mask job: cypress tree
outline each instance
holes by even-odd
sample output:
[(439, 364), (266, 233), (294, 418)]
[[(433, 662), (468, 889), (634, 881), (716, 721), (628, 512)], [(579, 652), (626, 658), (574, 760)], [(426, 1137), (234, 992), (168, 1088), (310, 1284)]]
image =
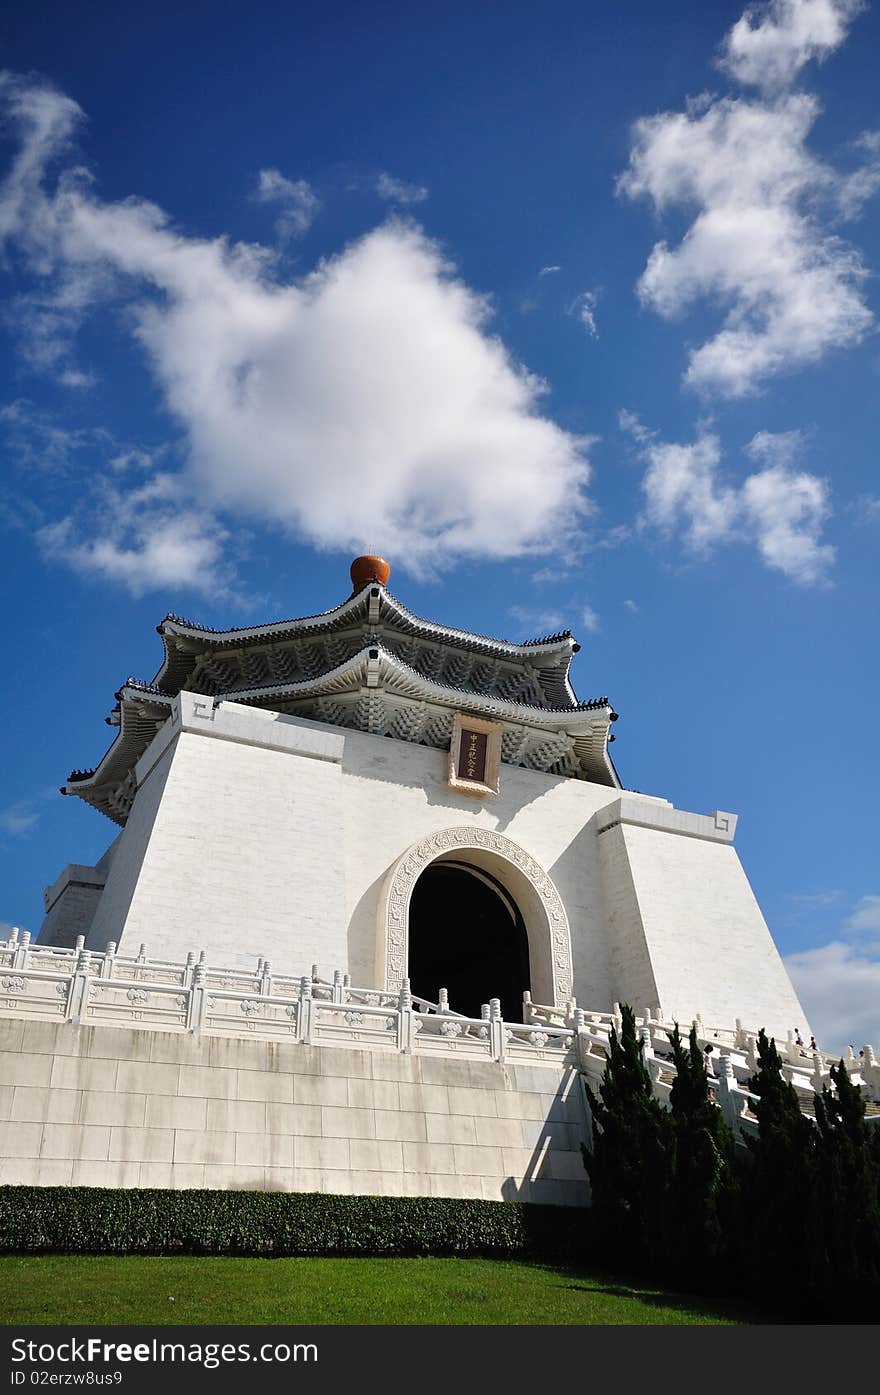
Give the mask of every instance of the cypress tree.
[(592, 1150), (583, 1145), (584, 1158), (591, 1185), (596, 1244), (614, 1261), (660, 1263), (668, 1250), (668, 1191), (672, 1153), (671, 1117), (654, 1096), (652, 1082), (644, 1061), (643, 1044), (637, 1035), (633, 1008), (623, 1005), (620, 1038), (612, 1028), (605, 1070), (598, 1098), (586, 1084), (593, 1124)]
[(816, 1102), (820, 1221), (827, 1264), (823, 1287), (840, 1289), (857, 1298), (866, 1298), (871, 1291), (876, 1306), (880, 1291), (880, 1134), (865, 1122), (865, 1105), (861, 1094), (841, 1062), (830, 1070), (833, 1092), (826, 1085)]
[(802, 1112), (795, 1089), (783, 1077), (782, 1064), (774, 1042), (762, 1029), (757, 1040), (758, 1070), (749, 1083), (750, 1091), (758, 1097), (754, 1107), (758, 1120), (758, 1137), (747, 1139), (751, 1165), (743, 1179), (744, 1259), (752, 1281), (759, 1288), (778, 1292), (787, 1285), (814, 1290), (821, 1288), (826, 1268), (822, 1227), (817, 1223), (819, 1182), (817, 1160), (817, 1128)]
[(674, 1149), (671, 1192), (671, 1230), (673, 1263), (678, 1270), (693, 1272), (696, 1265), (705, 1274), (714, 1269), (725, 1247), (725, 1237), (732, 1222), (732, 1203), (734, 1139), (711, 1095), (704, 1054), (697, 1041), (695, 1028), (691, 1028), (687, 1045), (682, 1041), (677, 1024), (670, 1039), (676, 1073), (670, 1099)]

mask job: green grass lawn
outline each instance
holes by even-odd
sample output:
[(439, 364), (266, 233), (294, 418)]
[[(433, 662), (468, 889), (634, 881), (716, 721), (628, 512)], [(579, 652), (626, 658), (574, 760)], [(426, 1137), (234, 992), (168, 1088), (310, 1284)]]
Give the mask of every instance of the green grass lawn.
[(755, 1312), (722, 1302), (668, 1292), (579, 1269), (480, 1259), (285, 1258), (24, 1256), (0, 1258), (0, 1324), (341, 1324), (509, 1324), (660, 1325), (753, 1323), (762, 1320)]

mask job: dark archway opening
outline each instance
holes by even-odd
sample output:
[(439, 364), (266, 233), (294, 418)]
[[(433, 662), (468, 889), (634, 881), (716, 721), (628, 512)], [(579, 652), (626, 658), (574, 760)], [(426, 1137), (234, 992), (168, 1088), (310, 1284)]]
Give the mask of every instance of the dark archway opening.
[(481, 1005), (498, 996), (504, 1018), (511, 1021), (522, 1021), (522, 995), (530, 986), (528, 940), (525, 925), (517, 906), (497, 881), (484, 871), (459, 863), (441, 862), (429, 866), (417, 880), (411, 897), (409, 919), (409, 974), (413, 993), (436, 1003), (441, 986), (448, 990), (451, 1010), (469, 1017), (479, 1017)]

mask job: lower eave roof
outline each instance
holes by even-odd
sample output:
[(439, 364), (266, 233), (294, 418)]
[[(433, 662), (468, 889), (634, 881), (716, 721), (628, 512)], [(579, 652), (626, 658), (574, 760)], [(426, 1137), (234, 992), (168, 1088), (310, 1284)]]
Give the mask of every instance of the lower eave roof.
[[(213, 702), (230, 701), (256, 706), (321, 696), (343, 695), (364, 687), (416, 701), (423, 701), (511, 723), (550, 731), (593, 732), (596, 723), (587, 714), (607, 712), (606, 726), (616, 718), (606, 697), (560, 708), (546, 708), (492, 698), (430, 680), (374, 642), (336, 668), (315, 679), (269, 685), (213, 696)], [(116, 695), (119, 702), (119, 734), (94, 770), (73, 770), (61, 792), (87, 797), (87, 792), (121, 781), (137, 763), (155, 733), (157, 720), (169, 709), (175, 695), (156, 684), (129, 678)], [(621, 785), (603, 740), (602, 773), (615, 786)]]

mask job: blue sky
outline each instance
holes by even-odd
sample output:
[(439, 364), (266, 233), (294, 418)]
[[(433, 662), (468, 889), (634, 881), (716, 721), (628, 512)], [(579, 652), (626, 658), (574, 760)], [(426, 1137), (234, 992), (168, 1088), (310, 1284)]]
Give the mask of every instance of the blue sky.
[(580, 697), (608, 694), (621, 715), (614, 755), (624, 783), (694, 811), (736, 810), (740, 856), (823, 1045), (880, 1040), (880, 874), (877, 855), (877, 637), (880, 146), (876, 91), (880, 7), (847, 0), (775, 0), (743, 14), (742, 4), (322, 5), (63, 6), (34, 0), (8, 5), (0, 25), (2, 84), (0, 495), (7, 630), (1, 839), (3, 923), (39, 928), (42, 890), (68, 861), (95, 861), (115, 827), (56, 790), (71, 768), (96, 764), (111, 734), (102, 723), (125, 676), (152, 677), (161, 658), (154, 626), (169, 609), (218, 627), (309, 613), (345, 598), (350, 556), (374, 546), (393, 563), (392, 590), (428, 617), (517, 640), (569, 626), (584, 645), (572, 672)]

